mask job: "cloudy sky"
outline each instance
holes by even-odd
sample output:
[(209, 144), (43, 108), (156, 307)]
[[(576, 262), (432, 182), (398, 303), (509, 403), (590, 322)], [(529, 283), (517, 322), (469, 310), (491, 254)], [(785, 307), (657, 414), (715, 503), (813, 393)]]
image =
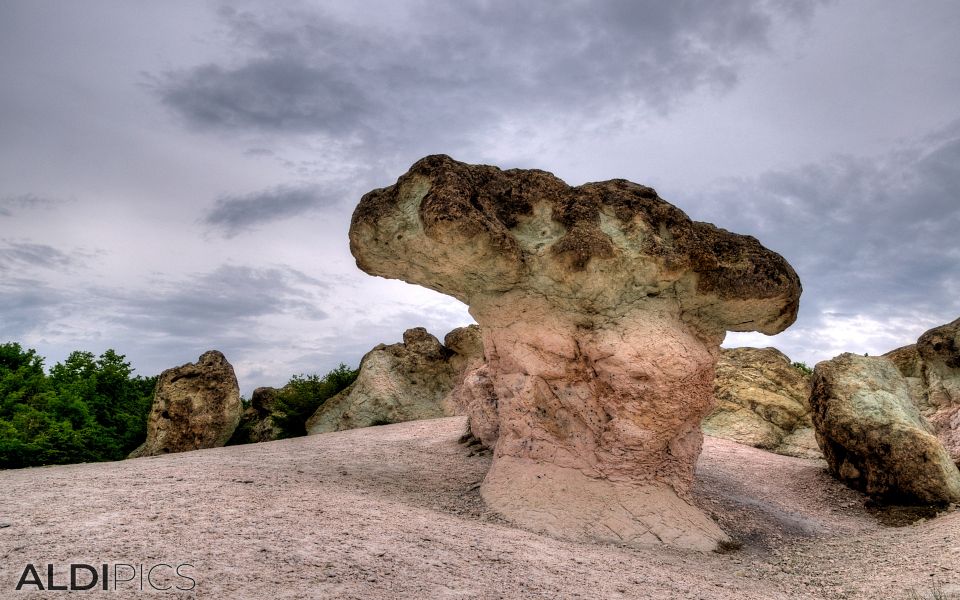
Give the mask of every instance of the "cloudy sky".
[(572, 184), (621, 177), (652, 186), (693, 218), (756, 237), (792, 262), (805, 284), (799, 320), (779, 337), (731, 333), (725, 345), (773, 345), (809, 365), (844, 351), (879, 353), (911, 342), (926, 329), (960, 317), (960, 4), (954, 0), (911, 2), (876, 0), (628, 0), (229, 2), (91, 0), (0, 0), (0, 340), (18, 341), (57, 362), (74, 349), (123, 352), (143, 375), (195, 359), (204, 349), (219, 348), (236, 367), (244, 393), (259, 385), (281, 385), (292, 373), (324, 372), (342, 361), (352, 365), (375, 343), (399, 341), (404, 328), (422, 325), (438, 336), (471, 320), (464, 306), (435, 292), (361, 273), (347, 250), (350, 213), (363, 192), (390, 184), (420, 156), (443, 152), (463, 161), (546, 169)]

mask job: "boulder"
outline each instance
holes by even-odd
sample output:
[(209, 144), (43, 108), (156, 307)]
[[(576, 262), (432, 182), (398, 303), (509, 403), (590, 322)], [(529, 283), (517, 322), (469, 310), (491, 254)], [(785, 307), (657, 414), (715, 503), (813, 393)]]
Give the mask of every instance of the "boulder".
[(380, 344), (365, 355), (361, 361), (356, 381), (338, 394), (326, 401), (306, 423), (308, 435), (413, 420), (436, 418), (458, 414), (457, 406), (445, 400), (463, 375), (463, 370), (482, 360), (482, 348), (479, 359), (476, 355), (479, 345), (471, 339), (480, 337), (475, 325), (454, 330), (447, 335), (447, 340), (457, 349), (445, 347), (422, 327), (407, 330), (403, 335), (403, 343), (388, 345)]
[(931, 329), (920, 336), (916, 345), (921, 361), (921, 376), (925, 393), (921, 402), (921, 410), (926, 416), (955, 463), (960, 464), (960, 318), (950, 323)]
[(921, 335), (916, 344), (899, 348), (882, 355), (894, 363), (906, 380), (913, 399), (922, 414), (932, 425), (936, 434), (944, 445), (955, 463), (960, 465), (960, 318), (952, 322), (932, 329)]
[(164, 371), (157, 380), (153, 403), (147, 424), (147, 438), (145, 443), (131, 453), (130, 458), (156, 455), (223, 446), (231, 437), (238, 424), (242, 408), (237, 380), (233, 368), (221, 352), (213, 350), (202, 354), (197, 363), (190, 363)]
[(922, 377), (921, 359), (916, 344), (912, 344), (888, 352), (882, 356), (892, 361), (904, 377), (919, 379)]
[(478, 438), (496, 435), (493, 462), (480, 490), (489, 507), (517, 524), (565, 538), (603, 540), (634, 545), (663, 544), (711, 551), (728, 538), (691, 500), (690, 489), (702, 443), (701, 420), (712, 409), (714, 368), (725, 331), (780, 332), (795, 320), (802, 286), (789, 263), (754, 239), (691, 220), (683, 212), (658, 197), (654, 189), (620, 179), (571, 187), (548, 172), (464, 164), (439, 154), (421, 159), (392, 186), (367, 193), (353, 212), (349, 242), (359, 268), (371, 274), (419, 284), (463, 301), (481, 328), (487, 368), (470, 383), (487, 416), (470, 422)]
[(485, 362), (482, 335), (478, 325), (474, 324), (468, 326), (456, 328), (449, 332), (444, 339), (444, 346), (452, 352), (449, 358), (450, 365), (456, 373), (462, 374), (482, 366)]
[(848, 353), (815, 365), (810, 399), (817, 439), (833, 475), (850, 486), (888, 501), (907, 503), (936, 503), (960, 501), (960, 472), (911, 398), (907, 381), (891, 361), (882, 357), (866, 357)]
[(810, 376), (795, 367), (788, 357), (775, 348), (743, 348), (722, 349), (717, 365), (714, 392), (718, 405), (702, 422), (703, 431), (707, 434), (781, 454), (806, 458), (822, 458), (813, 432), (808, 399), (810, 391)]
[(915, 343), (893, 350), (881, 356), (893, 362), (905, 379), (911, 397), (924, 416), (928, 416), (932, 412), (926, 402), (927, 394), (922, 375), (922, 361)]
[(250, 405), (242, 412), (239, 423), (228, 445), (265, 442), (279, 439), (282, 432), (275, 424), (273, 418), (274, 403), (280, 390), (270, 387), (258, 387), (253, 392)]

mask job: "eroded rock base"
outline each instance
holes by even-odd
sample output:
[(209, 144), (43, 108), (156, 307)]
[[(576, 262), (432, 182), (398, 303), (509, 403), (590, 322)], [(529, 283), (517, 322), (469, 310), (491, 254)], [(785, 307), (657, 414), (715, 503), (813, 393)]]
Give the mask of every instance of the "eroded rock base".
[(641, 484), (590, 478), (578, 470), (530, 460), (504, 456), (495, 460), (481, 487), (482, 496), (488, 506), (516, 525), (563, 539), (619, 543), (635, 547), (665, 545), (701, 551), (712, 551), (731, 539), (707, 515), (680, 497), (668, 485), (653, 483)]

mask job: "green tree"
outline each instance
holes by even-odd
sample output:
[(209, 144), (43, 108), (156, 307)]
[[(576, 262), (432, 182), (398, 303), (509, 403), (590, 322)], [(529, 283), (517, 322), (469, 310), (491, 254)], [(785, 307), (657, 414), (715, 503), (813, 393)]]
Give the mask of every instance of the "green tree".
[(120, 459), (143, 441), (156, 378), (133, 376), (131, 367), (124, 356), (109, 349), (97, 358), (90, 352), (75, 351), (64, 361), (51, 368), (49, 376), (43, 372), (43, 359), (33, 350), (24, 350), (18, 343), (0, 344), (0, 468)]
[(306, 435), (306, 421), (326, 400), (340, 392), (354, 382), (359, 372), (342, 363), (322, 377), (316, 374), (308, 375), (296, 375), (278, 392), (274, 407), (273, 420), (282, 433), (282, 437), (294, 437)]
[(37, 355), (34, 350), (23, 350), (18, 343), (7, 343), (0, 345), (0, 418), (11, 413), (17, 405), (24, 402), (29, 403), (33, 397), (46, 389), (47, 384), (43, 368), (43, 359)]

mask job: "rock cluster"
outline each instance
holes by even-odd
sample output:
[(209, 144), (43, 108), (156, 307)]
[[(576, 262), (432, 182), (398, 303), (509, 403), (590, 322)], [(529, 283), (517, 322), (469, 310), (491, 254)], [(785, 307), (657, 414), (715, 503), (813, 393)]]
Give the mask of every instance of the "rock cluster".
[(691, 502), (689, 492), (702, 442), (700, 423), (712, 407), (714, 370), (725, 331), (780, 332), (795, 320), (801, 289), (799, 279), (786, 261), (754, 239), (691, 220), (682, 211), (659, 198), (653, 189), (621, 179), (572, 187), (547, 172), (463, 164), (443, 155), (420, 159), (395, 185), (367, 193), (354, 211), (349, 242), (359, 267), (368, 273), (419, 284), (463, 300), (481, 327), (487, 365), (469, 372), (460, 396), (481, 405), (468, 410), (477, 438), (496, 438), (493, 462), (480, 490), (488, 506), (520, 525), (568, 538), (607, 540), (634, 545), (661, 544), (709, 550), (726, 540), (726, 534)]
[(814, 369), (812, 393), (810, 399), (817, 439), (832, 473), (850, 486), (890, 501), (931, 503), (960, 501), (960, 472), (916, 406), (907, 381), (892, 361), (882, 357), (869, 357), (846, 353), (828, 361), (819, 362)]
[(280, 439), (281, 431), (276, 425), (273, 418), (275, 402), (278, 394), (281, 390), (271, 387), (259, 387), (253, 391), (250, 404), (242, 413), (237, 427), (233, 436), (228, 444), (240, 444), (264, 442)]
[(131, 453), (130, 458), (156, 455), (223, 446), (229, 440), (238, 424), (242, 408), (237, 380), (233, 368), (221, 352), (213, 350), (202, 354), (197, 363), (190, 363), (164, 371), (158, 378), (152, 407), (148, 418), (146, 442)]
[(704, 433), (781, 454), (807, 458), (818, 458), (822, 456), (815, 440), (809, 407), (810, 376), (794, 366), (788, 357), (775, 348), (742, 348), (722, 349), (717, 365), (714, 392), (718, 405), (702, 422)]
[(307, 422), (306, 426), (308, 434), (316, 434), (368, 426), (450, 416), (460, 413), (459, 405), (448, 400), (448, 396), (461, 379), (465, 370), (474, 368), (483, 362), (482, 346), (477, 325), (452, 330), (445, 338), (446, 347), (422, 327), (410, 329), (403, 334), (403, 343), (388, 345), (380, 344), (365, 355), (361, 361), (356, 381), (337, 395), (327, 400)]

